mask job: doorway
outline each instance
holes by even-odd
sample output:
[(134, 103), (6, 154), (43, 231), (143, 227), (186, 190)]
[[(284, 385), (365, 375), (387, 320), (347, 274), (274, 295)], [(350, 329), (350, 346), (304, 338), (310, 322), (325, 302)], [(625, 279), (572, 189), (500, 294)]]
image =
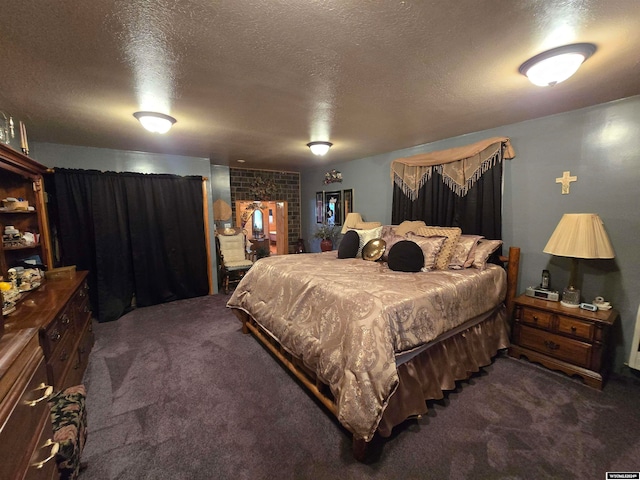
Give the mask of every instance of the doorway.
[(286, 201), (258, 201), (240, 200), (235, 202), (236, 225), (242, 227), (248, 240), (258, 248), (267, 249), (271, 255), (281, 255), (288, 254), (288, 214)]

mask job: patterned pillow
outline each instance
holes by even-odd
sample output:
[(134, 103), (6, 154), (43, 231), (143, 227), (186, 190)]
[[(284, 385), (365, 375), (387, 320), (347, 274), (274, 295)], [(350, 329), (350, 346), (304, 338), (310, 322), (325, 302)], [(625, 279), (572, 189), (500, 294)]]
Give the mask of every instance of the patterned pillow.
[(357, 232), (359, 236), (359, 245), (356, 257), (361, 257), (362, 249), (366, 243), (370, 240), (374, 239), (379, 238), (382, 230), (382, 226), (371, 229), (365, 230), (361, 230), (353, 229), (353, 231)]
[(482, 270), (486, 267), (486, 264), (490, 256), (503, 244), (502, 240), (491, 240), (481, 239), (476, 246), (476, 249), (474, 253), (473, 267)]
[(382, 235), (381, 238), (385, 241), (386, 245), (386, 249), (382, 257), (382, 261), (387, 261), (389, 252), (392, 246), (401, 241), (407, 240), (405, 236), (396, 235), (392, 233), (386, 236)]
[(357, 222), (355, 226), (356, 229), (361, 230), (367, 230), (379, 227), (381, 226), (381, 222), (375, 222), (371, 221), (373, 222)]
[(427, 237), (434, 236), (446, 236), (447, 238), (441, 250), (436, 259), (436, 270), (446, 270), (454, 253), (454, 249), (463, 231), (458, 227), (441, 227), (425, 226), (417, 229), (416, 234)]
[(408, 221), (404, 221), (394, 229), (397, 235), (405, 235), (410, 232), (414, 232), (415, 233), (417, 229), (426, 225), (424, 221)]
[(451, 269), (461, 269), (470, 267), (473, 262), (473, 255), (477, 243), (483, 237), (479, 235), (466, 235), (462, 234), (459, 239), (458, 242), (454, 248), (454, 252), (448, 267)]
[(437, 256), (441, 251), (447, 239), (447, 236), (437, 236), (425, 237), (409, 233), (407, 235), (407, 239), (417, 244), (423, 252), (424, 256), (424, 261), (423, 270), (433, 270), (436, 265)]
[(381, 238), (383, 238), (387, 237), (391, 235), (395, 235), (395, 228), (398, 226), (388, 225), (383, 225), (383, 227), (381, 233)]

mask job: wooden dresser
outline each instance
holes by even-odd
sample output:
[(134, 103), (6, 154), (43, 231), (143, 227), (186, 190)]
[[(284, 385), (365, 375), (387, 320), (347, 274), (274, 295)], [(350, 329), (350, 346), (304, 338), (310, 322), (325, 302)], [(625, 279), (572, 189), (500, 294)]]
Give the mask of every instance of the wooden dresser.
[(5, 317), (5, 328), (7, 332), (31, 328), (38, 329), (40, 344), (44, 353), (48, 380), (56, 392), (68, 387), (81, 383), (87, 364), (89, 354), (94, 342), (91, 319), (91, 313), (88, 299), (87, 272), (78, 272), (72, 271), (58, 277), (49, 278), (36, 290), (28, 294), (18, 305), (17, 311)]
[(618, 317), (618, 312), (614, 310), (592, 312), (578, 308), (563, 307), (560, 302), (549, 301), (522, 295), (515, 299), (515, 310), (511, 344), (508, 355), (515, 357), (525, 356), (531, 361), (537, 362), (551, 369), (558, 370), (570, 375), (579, 375), (587, 385), (601, 389), (607, 372), (605, 357), (608, 347), (610, 329)]
[(0, 478), (4, 480), (41, 479), (51, 479), (59, 477), (55, 456), (57, 445), (52, 442), (53, 436), (49, 409), (46, 400), (53, 390), (47, 379), (46, 365), (42, 349), (39, 344), (38, 328), (28, 328), (6, 332), (0, 340), (0, 459)]

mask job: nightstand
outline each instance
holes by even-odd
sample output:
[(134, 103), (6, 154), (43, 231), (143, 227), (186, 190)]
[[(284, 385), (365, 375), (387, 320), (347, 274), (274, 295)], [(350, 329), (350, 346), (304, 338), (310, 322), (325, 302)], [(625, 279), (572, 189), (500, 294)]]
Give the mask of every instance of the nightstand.
[(539, 363), (550, 369), (562, 371), (567, 374), (581, 376), (587, 385), (601, 389), (606, 375), (606, 366), (602, 360), (608, 350), (608, 341), (610, 328), (615, 322), (619, 314), (615, 309), (593, 312), (577, 308), (564, 307), (560, 303), (521, 295), (515, 299), (515, 308), (511, 344), (508, 355), (518, 358), (524, 356), (530, 361)]

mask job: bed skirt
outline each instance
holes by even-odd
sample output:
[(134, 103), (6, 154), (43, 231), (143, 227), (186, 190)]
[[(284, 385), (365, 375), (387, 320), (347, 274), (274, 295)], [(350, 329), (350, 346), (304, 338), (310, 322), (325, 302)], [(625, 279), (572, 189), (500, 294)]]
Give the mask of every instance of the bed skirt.
[[(384, 437), (390, 436), (393, 428), (409, 418), (427, 414), (426, 400), (436, 400), (444, 397), (444, 391), (454, 390), (456, 381), (468, 379), (472, 374), (478, 372), (481, 367), (489, 365), (498, 351), (509, 347), (509, 330), (507, 308), (502, 305), (492, 312), (483, 316), (481, 320), (470, 321), (470, 327), (463, 328), (453, 335), (444, 335), (445, 339), (437, 339), (425, 350), (397, 366), (399, 385), (389, 401), (377, 428), (377, 433)], [(233, 312), (243, 324), (243, 334), (251, 333), (280, 360), (283, 365), (296, 376), (315, 397), (337, 417), (337, 410), (328, 387), (317, 379), (314, 373), (304, 366), (302, 362), (285, 350), (269, 332), (265, 330), (245, 311), (235, 308)]]
[(456, 389), (455, 382), (469, 378), (474, 373), (478, 372), (481, 367), (489, 365), (498, 351), (509, 346), (509, 329), (506, 310), (504, 304), (483, 321), (464, 330), (453, 336), (435, 343), (429, 348), (408, 361), (397, 367), (400, 381), (397, 389), (391, 397), (378, 427), (378, 433), (384, 437), (390, 436), (393, 427), (412, 417), (427, 413), (426, 400), (443, 399), (444, 391)]

